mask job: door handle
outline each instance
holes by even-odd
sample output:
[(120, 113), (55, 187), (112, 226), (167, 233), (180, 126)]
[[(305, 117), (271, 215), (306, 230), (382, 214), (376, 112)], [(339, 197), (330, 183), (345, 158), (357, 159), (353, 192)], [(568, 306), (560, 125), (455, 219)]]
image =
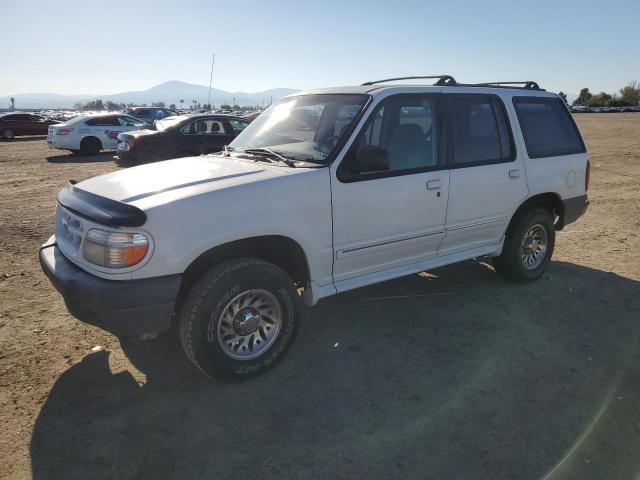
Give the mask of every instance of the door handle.
[(426, 188), (429, 190), (436, 190), (441, 188), (442, 184), (441, 180), (431, 180), (426, 183)]
[(515, 169), (509, 171), (509, 178), (515, 179), (520, 177), (520, 173), (519, 170)]

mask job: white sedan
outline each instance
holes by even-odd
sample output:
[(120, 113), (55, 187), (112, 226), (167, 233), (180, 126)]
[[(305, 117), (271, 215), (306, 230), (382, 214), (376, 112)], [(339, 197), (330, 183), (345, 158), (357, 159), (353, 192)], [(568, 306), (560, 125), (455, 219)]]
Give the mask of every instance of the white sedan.
[(151, 127), (149, 125), (131, 116), (123, 114), (100, 114), (89, 116), (78, 116), (64, 123), (49, 126), (47, 139), (49, 147), (83, 153), (89, 155), (98, 154), (101, 150), (116, 149), (117, 145), (117, 137), (119, 133)]

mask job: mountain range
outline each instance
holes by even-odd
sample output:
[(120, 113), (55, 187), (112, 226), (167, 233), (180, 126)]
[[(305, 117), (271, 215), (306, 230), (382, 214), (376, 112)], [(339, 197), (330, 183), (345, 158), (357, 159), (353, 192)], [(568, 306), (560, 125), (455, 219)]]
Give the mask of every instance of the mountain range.
[[(171, 80), (142, 91), (134, 91), (105, 95), (65, 95), (49, 93), (29, 93), (6, 96), (0, 96), (0, 109), (9, 108), (11, 96), (15, 99), (15, 109), (71, 108), (77, 103), (84, 103), (91, 100), (100, 99), (105, 102), (145, 104), (150, 105), (154, 102), (162, 101), (168, 106), (173, 103), (178, 107), (188, 108), (195, 99), (197, 103), (206, 104), (208, 100), (209, 88), (206, 86)], [(241, 106), (248, 105), (266, 105), (298, 90), (286, 88), (278, 88), (254, 93), (238, 92), (230, 92), (214, 88), (211, 92), (211, 101), (212, 105), (232, 104), (235, 98), (235, 103)], [(181, 98), (185, 103), (180, 103)]]

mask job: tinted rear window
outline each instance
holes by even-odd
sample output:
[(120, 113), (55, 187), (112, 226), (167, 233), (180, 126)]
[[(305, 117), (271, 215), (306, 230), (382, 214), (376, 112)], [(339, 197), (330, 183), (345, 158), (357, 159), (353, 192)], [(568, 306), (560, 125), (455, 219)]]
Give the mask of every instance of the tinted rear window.
[(514, 97), (513, 101), (522, 130), (529, 158), (535, 158), (573, 154), (585, 152), (585, 148), (575, 123), (568, 110), (563, 104), (561, 99), (557, 98), (523, 97)]
[(117, 120), (117, 118), (113, 116), (104, 116), (102, 117), (95, 117), (91, 118), (86, 121), (86, 125), (93, 126), (118, 126), (121, 124)]

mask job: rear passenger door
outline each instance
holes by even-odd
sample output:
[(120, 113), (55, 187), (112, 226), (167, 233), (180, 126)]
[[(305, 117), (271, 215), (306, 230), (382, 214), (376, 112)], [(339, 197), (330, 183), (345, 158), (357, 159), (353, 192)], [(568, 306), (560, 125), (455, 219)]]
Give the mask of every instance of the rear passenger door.
[(204, 144), (204, 151), (201, 153), (210, 153), (220, 151), (223, 147), (231, 142), (235, 136), (230, 126), (228, 123), (219, 119), (209, 119), (211, 118), (205, 120), (207, 128), (205, 133)]
[(103, 116), (98, 116), (90, 118), (86, 121), (86, 125), (90, 127), (90, 136), (96, 136), (100, 141), (103, 149), (115, 149), (117, 145), (117, 136), (119, 132), (120, 123), (118, 121), (116, 115), (105, 115)]
[(516, 150), (508, 114), (503, 101), (497, 94), (446, 94), (449, 141), (449, 152), (450, 186), (444, 239), (438, 253), (441, 256), (474, 249), (483, 250), (488, 246), (499, 245), (508, 225), (510, 217), (517, 206), (526, 198), (528, 193), (522, 156)]

